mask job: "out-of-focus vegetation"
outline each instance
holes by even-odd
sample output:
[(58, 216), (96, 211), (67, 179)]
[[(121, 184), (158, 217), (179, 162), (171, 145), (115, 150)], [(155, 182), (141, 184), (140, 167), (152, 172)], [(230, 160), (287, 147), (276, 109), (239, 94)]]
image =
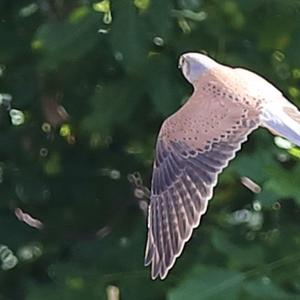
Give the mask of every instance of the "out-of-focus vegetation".
[[(137, 171), (141, 174), (145, 186), (149, 186), (155, 140), (162, 120), (177, 109), (192, 91), (176, 67), (178, 56), (185, 51), (204, 51), (222, 62), (245, 67), (260, 73), (274, 83), (296, 104), (300, 105), (300, 0), (218, 0), (212, 1), (190, 0), (107, 0), (100, 2), (85, 0), (0, 0), (0, 268), (0, 299), (32, 300), (81, 299), (166, 299), (171, 300), (192, 299), (300, 299), (300, 151), (283, 140), (274, 138), (262, 128), (254, 133), (237, 158), (222, 175), (208, 213), (167, 279), (163, 282), (150, 280), (149, 271), (143, 267), (143, 256), (146, 233), (145, 209), (145, 189), (138, 178), (129, 175)], [(243, 185), (253, 188), (254, 193)]]

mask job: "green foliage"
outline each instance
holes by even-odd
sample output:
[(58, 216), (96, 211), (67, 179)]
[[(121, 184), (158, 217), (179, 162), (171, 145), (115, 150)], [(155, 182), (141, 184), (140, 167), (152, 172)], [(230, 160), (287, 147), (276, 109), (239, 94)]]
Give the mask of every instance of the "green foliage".
[[(277, 142), (263, 128), (255, 132), (226, 171), (222, 174), (209, 208), (193, 238), (165, 281), (151, 281), (149, 271), (142, 265), (146, 234), (145, 199), (138, 195), (145, 190), (140, 181), (134, 186), (128, 179), (128, 174), (139, 172), (149, 188), (155, 139), (163, 119), (175, 111), (191, 95), (191, 89), (177, 69), (177, 59), (184, 51), (205, 51), (222, 62), (245, 67), (258, 72), (275, 84), (296, 104), (300, 105), (299, 14), (299, 1), (219, 0), (210, 1), (194, 0), (110, 0), (19, 1), (1, 0), (0, 8), (0, 170), (0, 299), (46, 299), (118, 299), (117, 294), (123, 299), (258, 299), (300, 299), (300, 249), (299, 226), (300, 201), (299, 182), (300, 178), (299, 149)], [(241, 177), (251, 178), (262, 191), (254, 194), (241, 184)], [(43, 226), (31, 217), (41, 221)]]
[(240, 291), (240, 287), (243, 280), (243, 274), (238, 272), (224, 270), (212, 267), (207, 268), (205, 267), (198, 267), (190, 273), (190, 276), (185, 280), (183, 280), (181, 284), (176, 288), (170, 292), (169, 297), (170, 300), (178, 300), (183, 299), (186, 297), (191, 300), (202, 299), (212, 300), (217, 299), (221, 297), (225, 299), (231, 299), (233, 300), (238, 299), (238, 295)]

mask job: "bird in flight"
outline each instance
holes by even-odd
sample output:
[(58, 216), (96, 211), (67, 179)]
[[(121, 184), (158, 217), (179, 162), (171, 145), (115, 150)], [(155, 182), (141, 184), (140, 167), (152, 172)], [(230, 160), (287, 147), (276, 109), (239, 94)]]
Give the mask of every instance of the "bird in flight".
[(300, 147), (300, 113), (297, 108), (284, 97), (281, 92), (266, 80), (258, 75), (245, 69), (231, 67), (220, 64), (208, 56), (198, 53), (187, 53), (180, 57), (179, 64), (184, 76), (193, 86), (194, 92), (187, 102), (175, 113), (165, 120), (161, 127), (156, 146), (156, 152), (153, 170), (150, 202), (148, 214), (148, 232), (145, 255), (145, 265), (151, 265), (151, 279), (165, 278), (184, 248), (185, 243), (190, 239), (193, 229), (199, 225), (202, 216), (206, 211), (219, 175), (222, 171), (235, 156), (251, 132), (260, 126), (269, 129), (273, 134), (283, 136)]

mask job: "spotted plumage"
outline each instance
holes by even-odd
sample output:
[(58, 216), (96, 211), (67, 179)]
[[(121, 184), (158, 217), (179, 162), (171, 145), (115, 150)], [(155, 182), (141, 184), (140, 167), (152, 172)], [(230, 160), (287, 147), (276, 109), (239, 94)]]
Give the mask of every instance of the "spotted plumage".
[(208, 203), (212, 196), (219, 174), (235, 156), (236, 152), (241, 149), (241, 144), (247, 140), (247, 136), (259, 126), (264, 126), (274, 133), (285, 137), (295, 144), (300, 145), (300, 114), (297, 108), (285, 99), (279, 90), (261, 77), (247, 70), (225, 66), (218, 63), (207, 56), (197, 53), (188, 53), (181, 56), (179, 64), (185, 77), (194, 86), (194, 93), (186, 103), (163, 123), (158, 138), (156, 148), (156, 156), (153, 168), (151, 195), (148, 218), (148, 234), (145, 257), (145, 265), (152, 265), (151, 275), (153, 279), (158, 277), (164, 279), (174, 264), (176, 259), (181, 253), (185, 244), (191, 236), (193, 229), (199, 225), (202, 216), (206, 211)]

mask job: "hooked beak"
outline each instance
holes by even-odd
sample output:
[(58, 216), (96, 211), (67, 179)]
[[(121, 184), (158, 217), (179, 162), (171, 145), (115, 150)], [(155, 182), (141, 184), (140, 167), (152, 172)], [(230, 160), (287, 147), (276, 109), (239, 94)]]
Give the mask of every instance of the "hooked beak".
[(184, 58), (185, 57), (181, 56), (178, 63), (178, 69), (182, 69), (182, 67), (184, 62)]

